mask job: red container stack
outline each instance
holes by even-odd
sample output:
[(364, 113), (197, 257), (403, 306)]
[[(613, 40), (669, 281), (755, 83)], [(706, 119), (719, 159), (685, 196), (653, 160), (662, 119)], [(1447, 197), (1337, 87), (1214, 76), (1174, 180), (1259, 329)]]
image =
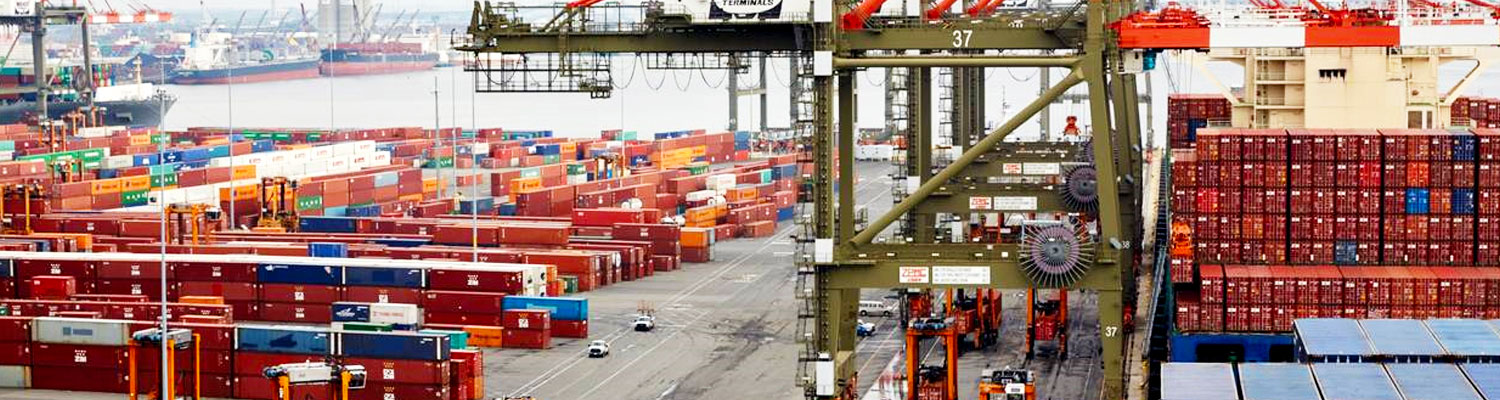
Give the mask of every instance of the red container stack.
[(530, 310), (516, 309), (503, 311), (501, 327), (504, 328), (502, 346), (508, 348), (546, 349), (551, 347), (552, 330), (550, 312), (546, 310)]

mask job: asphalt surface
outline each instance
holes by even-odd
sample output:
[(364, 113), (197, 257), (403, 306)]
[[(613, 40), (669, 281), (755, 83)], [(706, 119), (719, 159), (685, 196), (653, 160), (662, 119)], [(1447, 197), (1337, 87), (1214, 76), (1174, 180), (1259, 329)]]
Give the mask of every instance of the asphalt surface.
[[(794, 378), (798, 346), (795, 342), (796, 326), (795, 271), (791, 262), (794, 246), (789, 236), (797, 231), (793, 223), (783, 222), (772, 238), (727, 240), (714, 245), (714, 262), (686, 265), (679, 271), (666, 272), (641, 280), (608, 286), (582, 295), (590, 299), (590, 339), (553, 339), (554, 348), (543, 350), (498, 349), (486, 351), (486, 398), (531, 395), (543, 400), (566, 399), (703, 399), (714, 398), (785, 399), (801, 397)], [(858, 165), (856, 195), (863, 202), (886, 198), (884, 206), (889, 207), (890, 181), (885, 175), (889, 162), (863, 162)], [(642, 306), (654, 309), (659, 327), (650, 332), (634, 332), (629, 326)], [(612, 351), (608, 357), (588, 359), (584, 352), (590, 340), (608, 340)]]

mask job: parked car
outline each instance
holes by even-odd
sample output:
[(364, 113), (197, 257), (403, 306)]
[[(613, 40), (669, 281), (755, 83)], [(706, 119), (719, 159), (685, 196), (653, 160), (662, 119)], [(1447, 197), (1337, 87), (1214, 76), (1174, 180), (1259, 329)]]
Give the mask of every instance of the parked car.
[(856, 327), (856, 332), (857, 336), (862, 337), (866, 337), (873, 336), (876, 331), (876, 324), (870, 322), (866, 322), (862, 320), (858, 320)]
[(927, 318), (914, 318), (910, 326), (912, 329), (923, 330), (941, 330), (947, 328), (948, 324), (945, 319), (933, 317)]
[(634, 330), (644, 332), (653, 330), (655, 326), (655, 320), (653, 316), (647, 315), (639, 315), (633, 323)]

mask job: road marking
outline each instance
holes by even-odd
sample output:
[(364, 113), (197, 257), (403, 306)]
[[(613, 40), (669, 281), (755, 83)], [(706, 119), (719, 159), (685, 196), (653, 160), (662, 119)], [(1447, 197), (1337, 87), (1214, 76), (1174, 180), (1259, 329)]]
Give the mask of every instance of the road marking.
[(657, 400), (662, 400), (673, 394), (678, 387), (678, 383), (674, 383), (670, 386), (657, 397)]
[[(677, 306), (684, 299), (696, 293), (711, 282), (719, 279), (731, 270), (740, 267), (755, 256), (763, 251), (781, 237), (796, 231), (794, 224), (785, 228), (775, 236), (768, 238), (761, 248), (743, 255), (725, 264), (714, 274), (700, 280), (679, 292), (667, 301), (665, 307)], [(518, 396), (536, 390), (557, 378), (583, 361), (582, 359), (574, 359), (557, 364), (536, 378), (512, 392), (509, 396)], [(632, 328), (626, 327), (611, 333), (603, 340), (612, 340), (626, 333)], [(694, 321), (709, 313), (705, 312)]]

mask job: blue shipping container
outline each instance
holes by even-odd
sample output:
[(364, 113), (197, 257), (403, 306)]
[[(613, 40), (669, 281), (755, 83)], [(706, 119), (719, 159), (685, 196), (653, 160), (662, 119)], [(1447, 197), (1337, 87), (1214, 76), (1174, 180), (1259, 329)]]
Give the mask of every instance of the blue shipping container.
[(449, 337), (450, 347), (452, 349), (460, 350), (468, 348), (467, 342), (468, 344), (469, 333), (464, 331), (442, 330), (424, 329), (417, 332), (423, 334), (445, 335)]
[(1348, 240), (1344, 240), (1335, 242), (1335, 247), (1334, 260), (1335, 264), (1358, 264), (1358, 259), (1357, 251), (1358, 247), (1357, 242)]
[(182, 150), (167, 150), (160, 153), (161, 159), (162, 162), (167, 163), (178, 162), (183, 161), (182, 156)]
[(397, 185), (399, 181), (399, 174), (395, 172), (383, 173), (375, 174), (374, 179), (374, 185), (377, 187), (388, 187)]
[(380, 216), (380, 205), (371, 204), (370, 205), (354, 206), (348, 206), (344, 214), (349, 217), (376, 217)]
[[(322, 217), (346, 217), (348, 206), (338, 206), (336, 207), (329, 207), (325, 208)], [(304, 221), (308, 218), (310, 218), (305, 216), (300, 220)], [(304, 233), (308, 230), (303, 229)], [(300, 223), (299, 226), (303, 226)]]
[(424, 287), (424, 269), (413, 267), (344, 267), (344, 285), (419, 288)]
[(332, 347), (331, 335), (328, 329), (308, 327), (274, 326), (241, 326), (236, 328), (236, 341), (235, 350), (244, 351), (320, 355), (329, 354)]
[(346, 302), (336, 302), (331, 305), (332, 317), (332, 322), (370, 322), (370, 305), (366, 303)]
[(205, 160), (187, 161), (182, 162), (178, 164), (175, 168), (176, 170), (181, 171), (185, 169), (192, 169), (205, 168), (208, 166), (209, 160)]
[(148, 154), (137, 154), (133, 156), (133, 166), (146, 166), (160, 164), (160, 159), (157, 153), (150, 153)]
[(299, 231), (304, 232), (333, 233), (357, 233), (357, 219), (343, 217), (347, 207), (332, 207), (325, 209), (325, 214), (331, 214), (330, 210), (337, 208), (339, 209), (339, 216), (332, 217), (328, 216), (304, 216), (299, 219)]
[(181, 157), (182, 161), (196, 161), (207, 160), (212, 158), (210, 149), (205, 147), (200, 147), (198, 148), (194, 148), (186, 149), (181, 152)]
[(1406, 190), (1406, 197), (1405, 202), (1407, 214), (1427, 214), (1430, 208), (1429, 193), (1428, 189), (1410, 188)]
[(0, 259), (0, 278), (10, 278), (15, 276), (14, 273), (13, 260), (9, 259)]
[[(391, 238), (379, 238), (370, 240), (372, 243), (384, 245), (390, 247), (417, 247), (425, 245), (432, 241), (429, 239), (413, 239)], [(348, 272), (346, 268), (346, 275)]]
[(418, 334), (403, 332), (339, 332), (337, 355), (351, 357), (443, 361), (450, 359), (451, 342), (447, 335), (435, 334)]
[(263, 139), (252, 142), (252, 152), (256, 153), (274, 151), (275, 147), (273, 140), (267, 139)]
[(1452, 214), (1476, 214), (1476, 198), (1474, 189), (1468, 188), (1453, 189), (1451, 199)]
[(516, 215), (518, 209), (516, 203), (501, 203), (498, 207), (498, 215), (505, 216), (512, 216)]
[(506, 310), (519, 309), (542, 309), (551, 311), (551, 319), (562, 320), (571, 320), (575, 321), (588, 319), (588, 301), (584, 298), (560, 297), (516, 296), (506, 296), (502, 302), (502, 308)]
[(215, 146), (209, 149), (209, 158), (217, 158), (226, 157), (230, 156), (230, 145), (218, 145), (220, 146)]
[(1474, 161), (1477, 148), (1477, 141), (1475, 136), (1466, 131), (1454, 133), (1452, 149), (1452, 159), (1455, 161)]
[(459, 214), (489, 214), (493, 212), (494, 208), (494, 198), (490, 197), (476, 199), (459, 201)]
[(308, 244), (309, 256), (313, 257), (334, 258), (348, 258), (348, 245), (344, 243), (313, 242)]
[(339, 285), (343, 280), (343, 267), (337, 266), (279, 264), (260, 264), (257, 268), (257, 281), (263, 283), (277, 283), (323, 285)]
[(785, 207), (777, 210), (777, 214), (776, 221), (785, 221), (794, 218), (795, 214), (795, 207)]

